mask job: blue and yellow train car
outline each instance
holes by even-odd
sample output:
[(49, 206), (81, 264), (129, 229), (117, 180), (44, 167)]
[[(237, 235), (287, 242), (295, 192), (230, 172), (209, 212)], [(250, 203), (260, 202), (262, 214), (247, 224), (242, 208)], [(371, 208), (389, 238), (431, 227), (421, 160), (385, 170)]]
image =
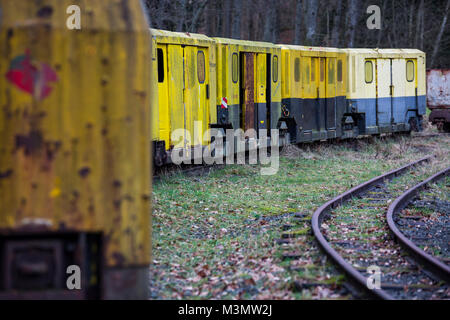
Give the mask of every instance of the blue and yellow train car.
[(197, 153), (193, 151), (197, 149), (203, 150), (210, 142), (207, 130), (217, 122), (215, 103), (216, 99), (215, 50), (214, 41), (206, 35), (174, 32), (152, 29), (153, 55), (152, 59), (154, 72), (152, 76), (152, 85), (155, 93), (154, 98), (154, 104), (159, 107), (152, 109), (152, 134), (155, 165), (160, 166), (171, 161), (171, 154), (185, 152), (185, 156), (195, 160)]
[(252, 129), (257, 131), (261, 129), (275, 129), (279, 127), (279, 121), (281, 113), (281, 49), (277, 46), (270, 43), (238, 40), (221, 38), (214, 38), (216, 45), (217, 67), (217, 96), (216, 103), (218, 127), (223, 128), (241, 129), (245, 130)]
[(359, 128), (359, 134), (378, 134), (388, 132), (396, 132), (414, 130), (420, 130), (422, 118), (426, 111), (425, 52), (413, 49), (346, 49), (348, 56), (348, 65), (349, 83), (347, 92), (348, 106), (347, 112), (352, 115)]
[[(185, 150), (188, 159), (192, 159), (208, 146), (212, 138), (204, 133), (210, 128), (244, 130), (247, 138), (258, 138), (258, 129), (280, 129), (280, 144), (355, 137), (360, 135), (407, 131), (420, 129), (422, 116), (425, 112), (425, 53), (412, 49), (344, 49), (287, 45), (219, 38), (210, 38), (204, 35), (153, 30), (153, 66), (156, 71), (152, 79), (157, 107), (153, 112), (153, 140), (155, 164), (159, 166), (170, 161), (170, 155)], [(184, 133), (172, 136), (180, 128)]]
[(294, 143), (335, 138), (342, 136), (342, 121), (345, 108), (346, 82), (347, 77), (346, 68), (346, 55), (344, 51), (334, 48), (309, 47), (289, 45), (281, 45), (282, 51), (282, 108), (283, 120), (287, 125), (290, 141)]

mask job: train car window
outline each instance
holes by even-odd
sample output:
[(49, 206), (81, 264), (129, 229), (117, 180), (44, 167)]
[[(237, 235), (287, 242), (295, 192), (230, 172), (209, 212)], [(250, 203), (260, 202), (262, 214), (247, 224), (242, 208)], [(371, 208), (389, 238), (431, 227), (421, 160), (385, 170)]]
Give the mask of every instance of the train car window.
[(232, 79), (233, 83), (237, 83), (238, 81), (238, 55), (237, 53), (233, 53), (232, 56)]
[(342, 60), (338, 60), (337, 69), (337, 80), (338, 82), (342, 82), (343, 81), (342, 74)]
[(315, 80), (315, 68), (316, 70), (315, 65), (316, 59), (314, 58), (312, 58), (311, 61), (311, 81), (314, 82)]
[(157, 50), (157, 55), (158, 73), (158, 82), (160, 83), (164, 82), (164, 59), (163, 50), (159, 48)]
[(412, 82), (414, 79), (414, 62), (412, 60), (408, 60), (406, 64), (406, 77), (408, 82)]
[(298, 58), (295, 58), (294, 69), (294, 78), (295, 82), (299, 82), (300, 80), (300, 58), (296, 57)]
[(371, 61), (366, 61), (365, 64), (365, 82), (368, 83), (372, 83), (373, 79), (373, 66)]
[(335, 71), (335, 61), (334, 59), (330, 59), (329, 61), (328, 70), (328, 84), (332, 84), (334, 83)]
[(275, 55), (273, 58), (273, 64), (272, 68), (273, 78), (273, 82), (277, 82), (278, 78), (278, 56)]
[(325, 62), (324, 58), (321, 58), (320, 61), (320, 80), (321, 82), (324, 81), (325, 71)]
[(198, 79), (199, 83), (204, 83), (205, 81), (205, 56), (203, 51), (198, 51), (197, 56), (197, 67)]

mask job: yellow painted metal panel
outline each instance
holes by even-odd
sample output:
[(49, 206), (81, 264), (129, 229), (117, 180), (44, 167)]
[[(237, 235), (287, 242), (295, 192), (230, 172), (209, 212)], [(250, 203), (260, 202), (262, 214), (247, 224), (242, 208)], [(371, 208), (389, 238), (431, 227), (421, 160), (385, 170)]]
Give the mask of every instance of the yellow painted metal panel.
[(302, 93), (302, 87), (303, 83), (302, 78), (302, 70), (303, 66), (300, 52), (296, 51), (291, 52), (292, 61), (293, 65), (291, 65), (291, 73), (292, 77), (290, 82), (291, 84), (291, 90), (290, 90), (292, 97), (301, 97)]
[(425, 95), (426, 93), (426, 62), (425, 53), (423, 53), (417, 57), (417, 85), (418, 95)]
[[(169, 73), (168, 77), (169, 83), (169, 100), (170, 122), (170, 128), (171, 136), (175, 129), (185, 129), (185, 114), (184, 93), (183, 93), (185, 84), (183, 64), (183, 48), (179, 45), (168, 45), (168, 67)], [(170, 144), (171, 148), (174, 145), (179, 143), (181, 141), (173, 141), (171, 137)], [(185, 142), (186, 136), (182, 133), (181, 138)]]
[(391, 82), (391, 65), (390, 59), (374, 59), (372, 63), (376, 63), (376, 69), (377, 75), (376, 73), (377, 89), (377, 97), (382, 98), (391, 97), (391, 88), (390, 90)]
[[(150, 261), (151, 217), (150, 210), (151, 181), (150, 174), (150, 98), (151, 42), (147, 23), (139, 1), (127, 1), (118, 6), (105, 1), (77, 1), (82, 13), (93, 13), (83, 21), (81, 31), (69, 30), (66, 26), (66, 8), (74, 2), (66, 0), (18, 1), (0, 0), (0, 10), (3, 14), (0, 20), (0, 124), (0, 173), (0, 228), (15, 228), (36, 224), (44, 225), (53, 230), (98, 231), (104, 234), (106, 266), (147, 265)], [(18, 81), (19, 77), (29, 77), (26, 85)]]
[[(159, 97), (158, 90), (158, 72), (157, 49), (157, 45), (154, 37), (151, 42), (152, 44), (152, 61), (151, 65), (153, 72), (151, 72), (150, 79), (150, 85), (152, 94), (150, 98), (151, 105), (154, 106), (151, 110), (151, 134), (152, 140), (161, 140), (159, 136), (159, 112), (158, 101)], [(169, 141), (165, 144), (168, 145)]]
[[(396, 97), (404, 97), (405, 95), (406, 79), (406, 63), (405, 59), (392, 59), (392, 74), (393, 96)], [(412, 94), (415, 95), (415, 93)]]
[[(169, 121), (160, 119), (164, 124), (169, 123), (170, 135), (177, 129), (187, 130), (190, 134), (181, 136), (183, 146), (188, 149), (193, 145), (206, 144), (202, 140), (204, 132), (208, 129), (210, 124), (217, 121), (216, 107), (217, 88), (220, 92), (226, 89), (222, 81), (216, 82), (216, 53), (213, 40), (204, 35), (164, 31), (152, 29), (153, 36), (158, 46), (167, 47), (168, 68), (167, 72), (168, 84), (168, 103)], [(195, 121), (201, 121), (200, 131), (195, 134)], [(171, 141), (165, 145), (170, 149), (181, 141)], [(165, 139), (167, 133), (160, 127), (159, 137)], [(164, 101), (164, 92), (159, 97)], [(222, 69), (219, 63), (219, 76)], [(199, 62), (203, 68), (198, 68)], [(187, 138), (195, 139), (195, 141), (191, 141)]]
[[(412, 63), (412, 70), (410, 71), (412, 74), (412, 79), (410, 78), (406, 78), (405, 85), (405, 96), (410, 96), (408, 97), (414, 96), (416, 95), (417, 81), (417, 59), (406, 59), (406, 61), (407, 65), (409, 60), (410, 62), (410, 67)], [(411, 107), (410, 105), (406, 105), (407, 108)], [(408, 80), (412, 80), (413, 81), (408, 81)]]
[(267, 55), (262, 53), (258, 53), (256, 56), (256, 62), (255, 66), (256, 72), (256, 81), (255, 86), (256, 84), (255, 93), (255, 102), (260, 103), (265, 103), (266, 101), (266, 88), (267, 76), (266, 71), (267, 65), (266, 67), (267, 61)]
[(156, 80), (158, 84), (158, 103), (157, 105), (159, 110), (158, 115), (158, 127), (159, 131), (158, 140), (165, 142), (167, 150), (170, 146), (170, 121), (169, 98), (169, 82), (168, 65), (168, 54), (167, 45), (162, 45), (158, 44), (157, 47), (157, 64), (161, 64), (160, 67), (155, 69), (156, 73), (162, 73), (161, 75), (157, 75)]
[(337, 73), (337, 67), (336, 58), (332, 57), (328, 58), (327, 59), (327, 63), (326, 84), (326, 98), (331, 98), (336, 97), (336, 87), (337, 77), (336, 79)]
[[(272, 84), (271, 90), (272, 98), (272, 102), (280, 102), (281, 100), (282, 90), (281, 85), (282, 87), (282, 74), (281, 67), (282, 69), (281, 49), (280, 51), (279, 49), (274, 51), (274, 55), (272, 57), (272, 62), (275, 57), (278, 61), (278, 62), (275, 67), (278, 69), (276, 71), (278, 76), (277, 81), (273, 81), (273, 75), (272, 78)], [(272, 65), (272, 75), (274, 74), (275, 70), (273, 70), (274, 66), (273, 62)]]
[(351, 71), (350, 71), (352, 75), (352, 93), (355, 93), (356, 91), (356, 77), (357, 73), (356, 64), (356, 57), (354, 54), (352, 57), (352, 64)]
[[(299, 96), (298, 92), (295, 96), (295, 98), (299, 98), (312, 99), (317, 98), (318, 84), (319, 77), (316, 76), (316, 81), (311, 81), (311, 57), (307, 56), (302, 56), (301, 63), (303, 71), (303, 80), (302, 78), (303, 86), (303, 91)], [(319, 64), (320, 63), (315, 62), (316, 68)], [(317, 68), (316, 70), (316, 74), (317, 72)]]
[(208, 62), (207, 64), (208, 68), (207, 73), (207, 83), (209, 86), (209, 98), (208, 102), (209, 114), (209, 119), (208, 123), (212, 124), (217, 123), (216, 99), (217, 93), (217, 79), (216, 75), (217, 69), (217, 62), (216, 51), (213, 45), (208, 48), (209, 56), (207, 55)]
[(290, 51), (288, 50), (282, 50), (282, 80), (282, 98), (289, 98), (290, 96)]
[[(340, 79), (337, 74), (336, 80), (337, 78), (336, 89), (336, 95), (339, 96), (345, 96), (347, 91), (348, 79), (347, 65), (348, 61), (346, 53), (339, 53), (337, 57), (337, 73), (341, 72), (341, 79)], [(339, 68), (339, 64), (341, 64), (341, 68)]]

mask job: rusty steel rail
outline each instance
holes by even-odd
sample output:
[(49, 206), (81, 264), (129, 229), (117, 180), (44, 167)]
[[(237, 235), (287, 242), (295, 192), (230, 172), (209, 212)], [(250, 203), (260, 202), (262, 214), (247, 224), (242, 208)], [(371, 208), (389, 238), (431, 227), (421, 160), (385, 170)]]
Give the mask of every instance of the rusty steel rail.
[(381, 184), (385, 181), (393, 178), (398, 175), (403, 173), (412, 167), (430, 160), (433, 156), (428, 156), (374, 178), (354, 187), (325, 203), (314, 212), (311, 222), (313, 233), (320, 246), (325, 252), (350, 278), (355, 283), (366, 292), (378, 299), (393, 300), (393, 297), (382, 289), (369, 289), (367, 286), (367, 279), (356, 269), (349, 263), (335, 250), (331, 246), (320, 231), (320, 226), (327, 213), (331, 210), (341, 205), (350, 199), (367, 191), (377, 185)]
[(450, 174), (450, 166), (430, 177), (408, 190), (396, 199), (389, 207), (386, 215), (388, 224), (391, 231), (402, 247), (403, 247), (428, 269), (436, 275), (447, 282), (450, 282), (450, 267), (435, 257), (425, 252), (417, 246), (402, 233), (397, 227), (393, 219), (394, 213), (406, 207), (411, 200), (423, 189), (429, 184), (441, 179)]

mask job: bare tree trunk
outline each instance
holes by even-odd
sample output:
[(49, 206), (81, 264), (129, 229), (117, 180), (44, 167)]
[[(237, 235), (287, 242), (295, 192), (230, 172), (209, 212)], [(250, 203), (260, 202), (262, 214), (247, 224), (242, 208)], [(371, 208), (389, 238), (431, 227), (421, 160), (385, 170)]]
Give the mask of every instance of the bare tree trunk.
[(241, 39), (246, 40), (250, 39), (249, 28), (250, 12), (249, 8), (250, 4), (250, 0), (246, 1), (242, 1), (242, 5), (241, 30)]
[(444, 32), (447, 21), (449, 9), (450, 7), (450, 0), (447, 0), (447, 3), (440, 29), (435, 41), (432, 54), (431, 59), (430, 67), (433, 67), (436, 56), (439, 51), (439, 48), (442, 36)]
[(225, 37), (230, 37), (230, 30), (231, 10), (231, 0), (225, 0), (223, 1), (222, 16), (222, 36)]
[(183, 30), (186, 19), (187, 7), (187, 0), (179, 0), (181, 10), (182, 14), (178, 17), (178, 21), (176, 29), (176, 31), (181, 32), (185, 30)]
[[(378, 31), (377, 45), (376, 46), (377, 48), (380, 47), (381, 42), (383, 33), (383, 23), (381, 23), (380, 28)], [(385, 12), (387, 0), (383, 0), (382, 10), (381, 13), (383, 14)]]
[(302, 0), (297, 0), (296, 8), (295, 23), (294, 43), (294, 44), (299, 45), (301, 44), (301, 35), (302, 29), (303, 15), (302, 17), (303, 9), (303, 4)]
[(413, 41), (413, 14), (415, 6), (415, 1), (411, 1), (410, 6), (409, 15), (408, 32), (408, 39), (409, 45), (410, 47)]
[(332, 38), (331, 44), (334, 48), (335, 47), (339, 46), (339, 31), (341, 22), (342, 10), (342, 0), (337, 0), (339, 1), (336, 1), (335, 13), (333, 21), (333, 25), (332, 34), (331, 38)]
[(420, 36), (421, 24), (421, 16), (424, 9), (423, 10), (424, 4), (424, 0), (421, 0), (419, 6), (417, 13), (416, 24), (416, 28), (415, 45), (413, 45), (417, 48), (419, 45)]
[(346, 23), (347, 29), (346, 31), (347, 47), (352, 48), (354, 45), (355, 32), (357, 20), (358, 11), (357, 8), (357, 0), (348, 0), (348, 6)]
[(262, 12), (267, 15), (265, 20), (264, 29), (263, 41), (273, 42), (275, 41), (275, 37), (276, 17), (276, 6), (277, 0), (272, 0), (268, 1), (269, 8), (265, 8), (267, 9)]
[(241, 39), (241, 14), (243, 10), (243, 3), (246, 1), (238, 0), (233, 0), (232, 24), (232, 38), (237, 39)]
[(207, 6), (205, 10), (206, 12), (206, 33), (211, 36), (217, 36), (216, 31), (216, 9), (217, 11), (216, 5), (216, 1), (214, 0), (208, 0)]
[(398, 47), (397, 38), (397, 23), (396, 19), (395, 4), (395, 0), (392, 0), (392, 30), (394, 45), (394, 47)]
[(423, 50), (424, 46), (423, 47), (424, 39), (424, 27), (425, 23), (424, 16), (425, 7), (426, 6), (422, 5), (422, 8), (420, 12), (420, 21), (421, 19), (420, 26), (421, 26), (420, 33), (420, 49)]
[(193, 10), (193, 17), (189, 28), (189, 32), (197, 32), (198, 30), (198, 24), (201, 17), (207, 4), (208, 0), (204, 0), (201, 2), (199, 1), (194, 3), (196, 3), (196, 5)]
[(309, 0), (308, 3), (306, 22), (306, 29), (307, 29), (305, 41), (307, 45), (314, 45), (315, 41), (316, 31), (317, 18), (318, 0)]

